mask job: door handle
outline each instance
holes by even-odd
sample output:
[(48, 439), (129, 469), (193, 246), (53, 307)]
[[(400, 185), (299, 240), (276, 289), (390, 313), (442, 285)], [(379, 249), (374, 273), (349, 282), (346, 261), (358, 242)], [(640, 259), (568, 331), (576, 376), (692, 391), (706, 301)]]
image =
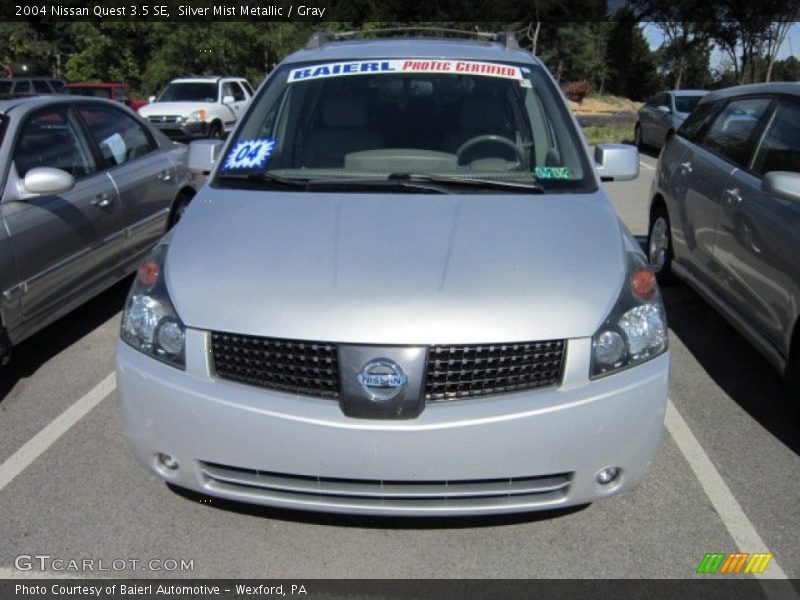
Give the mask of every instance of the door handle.
[(92, 205), (102, 208), (108, 207), (112, 202), (110, 194), (106, 193), (103, 193), (96, 196), (91, 202)]
[(692, 166), (691, 162), (683, 162), (685, 163), (681, 163), (680, 168), (681, 173), (685, 175), (692, 173)]
[(171, 180), (172, 176), (171, 171), (168, 169), (162, 171), (157, 174), (157, 178), (162, 181), (164, 182), (168, 182)]
[(729, 190), (724, 190), (723, 194), (723, 198), (726, 204), (738, 203), (742, 202), (742, 198), (737, 187)]

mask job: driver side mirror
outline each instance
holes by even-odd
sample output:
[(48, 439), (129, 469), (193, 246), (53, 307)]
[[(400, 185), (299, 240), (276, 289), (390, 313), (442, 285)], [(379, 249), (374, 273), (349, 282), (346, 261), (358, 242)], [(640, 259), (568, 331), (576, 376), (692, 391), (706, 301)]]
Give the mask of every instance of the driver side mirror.
[(49, 167), (37, 167), (29, 170), (26, 174), (23, 180), (23, 186), (25, 191), (31, 194), (46, 195), (52, 195), (66, 192), (73, 188), (75, 183), (74, 177), (69, 173), (60, 169)]
[(235, 100), (234, 96), (230, 95), (225, 95), (224, 97), (223, 95), (222, 103), (225, 104), (231, 104), (235, 102)]
[(156, 96), (152, 95), (148, 97), (148, 102), (151, 103), (155, 102)]
[(793, 202), (800, 202), (800, 173), (784, 171), (770, 171), (763, 176), (761, 189), (763, 193)]
[(659, 105), (658, 107), (657, 105), (657, 110), (661, 112), (666, 113), (668, 114), (672, 112), (670, 108), (668, 106), (664, 105)]
[(595, 167), (602, 181), (622, 181), (636, 179), (639, 174), (639, 154), (637, 148), (631, 145), (613, 143), (596, 145), (594, 153)]

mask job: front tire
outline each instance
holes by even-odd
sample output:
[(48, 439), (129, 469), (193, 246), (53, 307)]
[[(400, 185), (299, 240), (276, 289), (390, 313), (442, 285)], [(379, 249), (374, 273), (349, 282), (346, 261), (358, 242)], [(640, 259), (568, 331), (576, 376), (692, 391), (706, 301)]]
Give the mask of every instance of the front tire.
[(189, 204), (193, 196), (188, 193), (181, 193), (175, 200), (173, 204), (168, 223), (167, 230), (171, 229), (178, 223)]
[(671, 266), (673, 255), (673, 249), (669, 217), (665, 207), (662, 203), (655, 210), (651, 218), (647, 242), (647, 251), (648, 261), (660, 285), (668, 285), (674, 283), (675, 279)]
[(217, 120), (211, 124), (208, 135), (208, 139), (222, 139), (223, 135), (223, 129), (221, 124)]

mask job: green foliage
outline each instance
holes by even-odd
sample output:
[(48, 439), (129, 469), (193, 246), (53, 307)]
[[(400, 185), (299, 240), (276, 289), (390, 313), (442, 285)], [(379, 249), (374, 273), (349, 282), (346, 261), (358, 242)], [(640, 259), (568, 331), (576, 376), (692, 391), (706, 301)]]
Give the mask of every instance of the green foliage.
[(609, 71), (607, 90), (611, 93), (642, 102), (662, 89), (664, 84), (657, 70), (657, 61), (646, 40), (632, 10), (622, 8), (615, 16), (614, 23), (609, 35), (605, 58)]
[[(637, 11), (623, 8), (609, 21), (606, 0), (577, 0), (571, 6), (557, 0), (530, 0), (514, 6), (527, 14), (521, 22), (487, 23), (479, 21), (486, 9), (482, 1), (471, 2), (461, 15), (474, 15), (474, 21), (450, 22), (443, 20), (458, 12), (459, 0), (354, 0), (335, 4), (324, 27), (338, 31), (424, 25), (465, 30), (498, 31), (512, 29), (518, 32), (521, 44), (533, 47), (562, 86), (575, 81), (589, 81), (594, 89), (642, 101), (663, 87), (704, 87), (765, 78), (767, 65), (761, 48), (764, 24), (751, 24), (744, 18), (750, 13), (734, 11), (737, 0), (721, 0), (723, 9), (705, 0), (631, 0)], [(28, 64), (71, 81), (118, 81), (127, 83), (135, 94), (146, 96), (157, 92), (165, 83), (177, 76), (224, 74), (245, 76), (256, 86), (286, 55), (302, 47), (317, 24), (296, 22), (230, 22), (218, 21), (171, 23), (114, 21), (53, 23), (32, 21), (15, 23), (0, 22), (0, 66)], [(733, 74), (719, 72), (712, 81), (709, 68), (711, 42), (729, 45)], [(641, 18), (652, 18), (665, 35), (666, 43), (656, 52), (651, 51), (642, 31)], [(794, 57), (774, 64), (772, 80), (798, 80), (798, 60)], [(732, 20), (721, 24), (708, 16), (725, 9)], [(443, 19), (422, 23), (416, 20), (422, 14)], [(792, 0), (767, 0), (782, 5)], [(737, 58), (736, 48), (749, 54)], [(396, 21), (381, 21), (392, 14)]]

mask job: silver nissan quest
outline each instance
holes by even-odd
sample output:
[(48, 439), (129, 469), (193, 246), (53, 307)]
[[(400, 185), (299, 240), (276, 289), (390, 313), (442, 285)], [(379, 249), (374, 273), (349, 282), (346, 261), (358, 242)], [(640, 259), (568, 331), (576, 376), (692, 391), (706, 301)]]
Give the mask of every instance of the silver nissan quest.
[(639, 158), (633, 146), (600, 145), (590, 153), (556, 83), (540, 61), (518, 47), (511, 34), (494, 34), (475, 39), (317, 35), (270, 73), (228, 141), (197, 141), (190, 146), (190, 168), (210, 176), (180, 221), (141, 264), (125, 307), (117, 356), (117, 377), (125, 433), (137, 458), (165, 482), (210, 496), (277, 507), (331, 512), (414, 516), (508, 513), (584, 504), (630, 489), (645, 476), (662, 435), (668, 380), (667, 326), (659, 288), (638, 244), (616, 215), (599, 182), (636, 178)]

